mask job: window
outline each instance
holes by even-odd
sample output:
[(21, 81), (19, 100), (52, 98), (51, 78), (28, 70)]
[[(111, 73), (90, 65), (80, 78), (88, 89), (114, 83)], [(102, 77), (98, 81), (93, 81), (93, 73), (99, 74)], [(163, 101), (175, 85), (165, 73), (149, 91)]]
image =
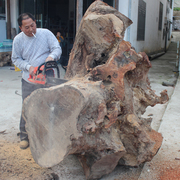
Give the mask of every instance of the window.
[(163, 5), (160, 1), (159, 12), (159, 23), (158, 30), (162, 31), (160, 30), (162, 30), (162, 26), (163, 14)]
[(35, 15), (34, 8), (35, 10), (35, 1), (32, 2), (32, 0), (19, 0), (19, 7), (20, 7), (19, 11), (20, 15), (22, 13), (28, 12), (34, 15)]
[[(88, 8), (95, 0), (83, 0), (83, 15), (85, 13)], [(113, 7), (114, 0), (101, 0), (104, 2)]]
[(102, 1), (113, 7), (113, 0), (104, 0)]
[(85, 13), (88, 8), (95, 0), (87, 0), (83, 1), (83, 15)]
[(138, 11), (138, 20), (137, 35), (137, 41), (144, 41), (145, 39), (145, 27), (146, 11), (146, 4), (143, 0), (139, 0)]
[(28, 12), (34, 15), (35, 19), (36, 19), (36, 23), (38, 28), (41, 27), (39, 28), (46, 27), (47, 29), (47, 19), (44, 19), (45, 15), (46, 17), (47, 11), (47, 4), (48, 0), (36, 0), (32, 2), (32, 0), (19, 0), (19, 11), (20, 15), (22, 13)]
[(0, 0), (0, 20), (3, 19), (5, 19), (5, 0)]

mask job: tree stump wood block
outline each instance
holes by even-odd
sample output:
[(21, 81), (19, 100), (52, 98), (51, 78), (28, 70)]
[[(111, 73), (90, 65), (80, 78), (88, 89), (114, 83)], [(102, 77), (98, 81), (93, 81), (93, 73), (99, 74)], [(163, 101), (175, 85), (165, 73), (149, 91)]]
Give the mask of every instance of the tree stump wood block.
[(142, 52), (137, 54), (130, 43), (123, 40), (125, 29), (133, 22), (116, 10), (101, 1), (95, 1), (88, 9), (83, 18), (76, 36), (73, 48), (71, 52), (68, 66), (65, 77), (69, 81), (63, 84), (48, 88), (38, 89), (25, 99), (23, 107), (23, 114), (26, 120), (26, 127), (30, 142), (30, 146), (33, 157), (38, 164), (43, 167), (51, 167), (61, 162), (68, 154), (75, 154), (79, 158), (85, 173), (87, 179), (96, 179), (111, 172), (118, 164), (130, 166), (137, 166), (144, 162), (151, 160), (161, 146), (162, 140), (161, 134), (153, 130), (150, 125), (151, 119), (145, 119), (140, 116), (145, 112), (147, 106), (153, 106), (159, 103), (164, 103), (168, 101), (168, 96), (166, 91), (161, 92), (161, 96), (157, 96), (151, 88), (148, 78), (148, 72), (151, 64), (146, 54)]

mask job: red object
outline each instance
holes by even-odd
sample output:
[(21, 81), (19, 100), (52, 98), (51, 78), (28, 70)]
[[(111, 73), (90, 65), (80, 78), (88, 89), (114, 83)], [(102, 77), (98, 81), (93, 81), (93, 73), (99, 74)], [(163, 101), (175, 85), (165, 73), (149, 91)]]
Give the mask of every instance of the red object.
[(34, 72), (35, 76), (29, 75), (28, 81), (29, 80), (31, 82), (38, 84), (43, 84), (43, 86), (46, 82), (46, 74), (43, 73), (44, 66), (45, 65), (41, 66), (40, 70), (38, 72), (38, 67), (36, 67), (34, 68)]
[(54, 69), (56, 68), (57, 72), (57, 77), (60, 78), (59, 73), (59, 69), (56, 61), (49, 61), (47, 62), (46, 62), (42, 64), (38, 67), (36, 67), (34, 68), (34, 72), (35, 76), (29, 75), (28, 81), (29, 80), (31, 82), (36, 83), (34, 84), (39, 84), (46, 85), (47, 81), (46, 83), (47, 79), (46, 81), (47, 76), (50, 77), (55, 77)]

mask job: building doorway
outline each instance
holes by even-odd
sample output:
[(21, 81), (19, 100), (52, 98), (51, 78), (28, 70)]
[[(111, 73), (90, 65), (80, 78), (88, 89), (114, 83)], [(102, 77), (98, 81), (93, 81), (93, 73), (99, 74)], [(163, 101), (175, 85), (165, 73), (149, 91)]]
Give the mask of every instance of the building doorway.
[[(76, 33), (76, 8), (77, 0), (35, 0), (32, 4), (32, 0), (19, 0), (19, 13), (29, 12), (33, 14), (35, 16), (38, 29), (39, 28), (46, 28), (53, 32), (55, 36), (57, 32), (59, 30), (64, 38), (64, 43), (62, 48), (63, 52), (63, 56), (69, 56), (70, 51), (71, 51)], [(83, 15), (87, 9), (95, 0), (83, 0)], [(114, 0), (102, 0), (112, 6), (114, 5)]]
[(75, 21), (76, 15), (75, 17), (76, 0), (35, 0), (32, 4), (32, 0), (19, 0), (19, 13), (29, 12), (33, 14), (35, 16), (38, 29), (39, 28), (46, 28), (50, 30), (55, 35), (56, 35), (58, 31), (62, 33), (61, 34), (64, 38), (64, 42), (62, 46), (63, 54), (64, 56), (68, 56), (73, 44), (75, 36), (75, 28), (76, 26)]

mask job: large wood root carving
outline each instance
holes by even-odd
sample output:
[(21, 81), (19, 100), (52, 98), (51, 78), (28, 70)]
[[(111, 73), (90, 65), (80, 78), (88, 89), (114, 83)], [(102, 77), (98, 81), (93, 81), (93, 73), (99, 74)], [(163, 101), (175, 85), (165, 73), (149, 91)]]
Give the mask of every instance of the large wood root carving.
[(129, 42), (123, 40), (125, 30), (132, 22), (126, 17), (108, 5), (100, 1), (95, 1), (88, 9), (81, 22), (70, 57), (65, 78), (69, 80), (67, 83), (48, 88), (35, 90), (24, 102), (23, 109), (23, 114), (26, 120), (26, 128), (29, 136), (31, 152), (36, 162), (43, 167), (50, 167), (55, 165), (62, 161), (67, 155), (72, 154), (77, 155), (83, 167), (87, 179), (96, 179), (113, 171), (117, 164), (132, 166), (137, 166), (144, 162), (151, 160), (161, 146), (162, 140), (161, 134), (153, 130), (150, 125), (152, 119), (144, 119), (140, 116), (145, 112), (147, 106), (153, 106), (159, 103), (164, 103), (168, 101), (168, 96), (166, 91), (161, 92), (161, 96), (157, 96), (151, 88), (148, 79), (148, 72), (151, 65), (150, 61), (145, 53), (136, 53)]

